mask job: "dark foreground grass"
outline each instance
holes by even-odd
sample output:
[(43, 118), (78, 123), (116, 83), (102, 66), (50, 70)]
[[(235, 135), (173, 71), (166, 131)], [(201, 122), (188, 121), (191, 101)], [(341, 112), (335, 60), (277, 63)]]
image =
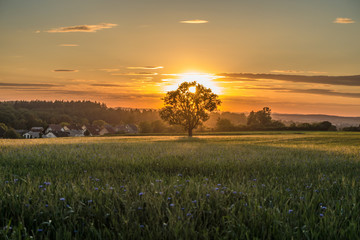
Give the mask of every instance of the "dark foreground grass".
[(337, 133), (273, 134), (260, 133), (262, 135), (230, 136), (206, 136), (190, 139), (182, 137), (128, 137), (22, 140), (0, 140), (0, 239), (219, 239), (358, 239), (360, 235), (359, 225), (360, 221), (360, 134)]

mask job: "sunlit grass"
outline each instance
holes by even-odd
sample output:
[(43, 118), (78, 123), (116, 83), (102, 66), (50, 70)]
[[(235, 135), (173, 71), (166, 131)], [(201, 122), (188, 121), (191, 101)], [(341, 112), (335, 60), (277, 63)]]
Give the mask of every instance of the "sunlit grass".
[(262, 132), (254, 134), (226, 136), (200, 136), (190, 139), (180, 136), (108, 137), (23, 140), (0, 140), (0, 239), (26, 239), (32, 237), (39, 239), (139, 239), (212, 239), (216, 238), (251, 239), (255, 238), (302, 239), (357, 239), (360, 233), (357, 226), (359, 222), (360, 179), (360, 134), (350, 133), (291, 133), (283, 134)]

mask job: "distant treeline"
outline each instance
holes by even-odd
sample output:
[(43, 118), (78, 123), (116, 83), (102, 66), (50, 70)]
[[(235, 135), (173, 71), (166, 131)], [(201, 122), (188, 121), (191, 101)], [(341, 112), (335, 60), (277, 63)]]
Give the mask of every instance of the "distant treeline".
[(257, 130), (261, 131), (266, 130), (282, 130), (305, 131), (335, 131), (338, 129), (331, 122), (327, 121), (320, 122), (316, 123), (292, 123), (287, 126), (282, 122), (277, 120), (273, 120), (271, 116), (271, 109), (265, 106), (263, 109), (256, 112), (252, 111), (247, 117), (247, 120), (246, 124), (234, 125), (229, 119), (223, 118), (219, 118), (217, 121), (215, 131), (248, 131)]
[[(179, 126), (171, 126), (162, 121), (157, 110), (151, 109), (109, 108), (103, 103), (87, 101), (13, 101), (11, 102), (0, 102), (0, 122), (3, 126), (0, 132), (6, 127), (8, 130), (13, 129), (25, 129), (29, 130), (33, 127), (42, 127), (45, 129), (50, 124), (57, 124), (90, 125), (100, 120), (108, 124), (114, 125), (131, 123), (137, 125), (140, 129), (140, 133), (179, 133), (185, 131)], [(277, 120), (273, 120), (271, 116), (271, 109), (265, 106), (262, 110), (250, 112), (247, 116), (243, 113), (219, 112), (211, 113), (210, 118), (204, 125), (199, 127), (196, 131), (200, 132), (205, 131), (209, 132), (214, 131), (219, 131), (223, 132), (234, 131), (271, 130), (327, 131), (337, 131), (336, 127), (328, 121), (313, 123), (289, 123), (286, 125), (282, 122)], [(343, 128), (344, 131), (360, 131), (360, 126)]]

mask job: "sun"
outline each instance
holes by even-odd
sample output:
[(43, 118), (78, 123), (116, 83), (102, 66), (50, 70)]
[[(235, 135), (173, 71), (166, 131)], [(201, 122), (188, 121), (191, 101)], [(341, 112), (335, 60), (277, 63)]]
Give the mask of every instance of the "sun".
[[(221, 94), (222, 92), (222, 88), (218, 86), (215, 80), (219, 78), (220, 77), (213, 74), (205, 73), (191, 72), (187, 72), (189, 73), (173, 74), (162, 74), (165, 76), (169, 76), (169, 78), (168, 79), (164, 79), (161, 81), (168, 83), (164, 88), (164, 91), (172, 91), (177, 89), (179, 85), (183, 82), (191, 82), (195, 81), (200, 84), (207, 88), (209, 88), (216, 94)], [(191, 87), (188, 91), (195, 93), (196, 89)]]
[(189, 88), (189, 92), (194, 93), (196, 92), (196, 87), (194, 86)]

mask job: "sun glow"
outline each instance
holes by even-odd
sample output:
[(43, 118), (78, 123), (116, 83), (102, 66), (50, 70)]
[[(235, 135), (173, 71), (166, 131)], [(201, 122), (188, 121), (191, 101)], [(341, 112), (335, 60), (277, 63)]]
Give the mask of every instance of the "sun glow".
[(195, 87), (190, 87), (189, 90), (189, 92), (194, 93), (196, 92), (196, 87), (194, 86)]
[[(183, 82), (191, 82), (195, 81), (200, 84), (206, 87), (206, 88), (210, 88), (215, 94), (221, 94), (222, 92), (222, 88), (218, 86), (214, 80), (219, 78), (220, 77), (213, 74), (202, 73), (192, 72), (188, 72), (190, 73), (174, 74), (161, 74), (164, 76), (169, 76), (169, 78), (168, 79), (164, 79), (161, 81), (169, 83), (164, 87), (164, 91), (172, 91), (177, 89), (179, 85)], [(197, 90), (195, 89), (191, 89), (192, 87), (188, 90), (193, 93)]]

